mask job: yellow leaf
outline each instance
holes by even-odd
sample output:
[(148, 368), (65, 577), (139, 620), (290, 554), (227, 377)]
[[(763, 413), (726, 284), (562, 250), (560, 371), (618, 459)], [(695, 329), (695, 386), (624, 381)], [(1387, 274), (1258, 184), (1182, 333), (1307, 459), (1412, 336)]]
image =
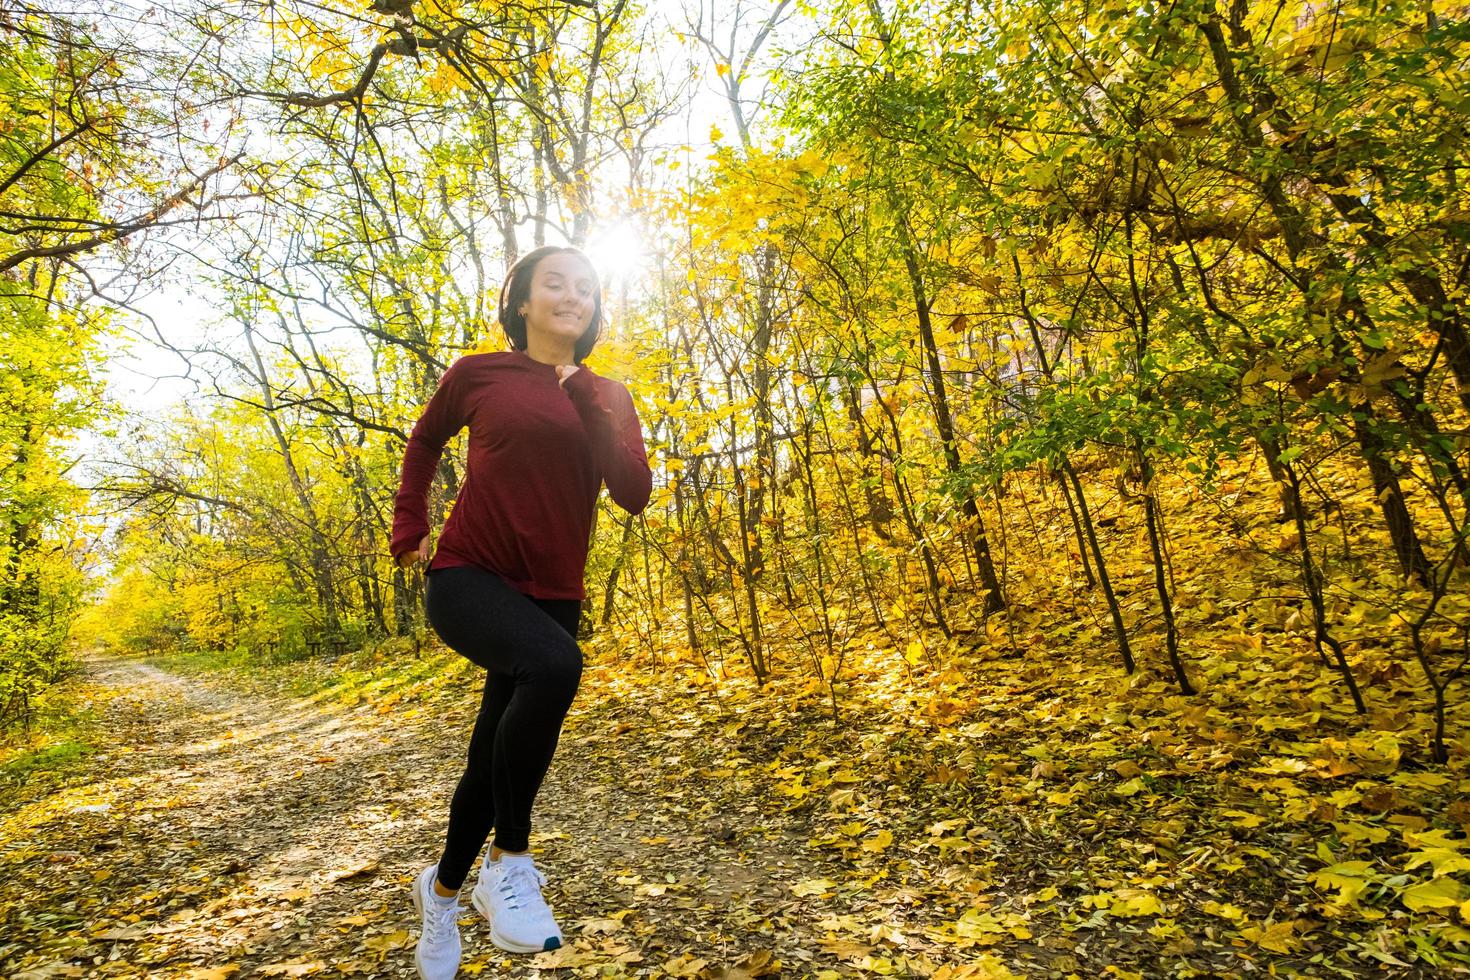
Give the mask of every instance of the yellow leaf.
[(1163, 914), (1164, 908), (1157, 896), (1150, 892), (1137, 889), (1119, 889), (1114, 894), (1113, 899), (1108, 911), (1111, 915), (1121, 917), (1151, 916)]
[(761, 977), (780, 973), (781, 964), (769, 950), (756, 950), (746, 955), (732, 966), (715, 968), (708, 973), (709, 980), (754, 980)]
[(988, 954), (971, 963), (942, 966), (931, 976), (930, 980), (1018, 980), (1020, 975), (1014, 973), (1000, 961)]
[(1266, 760), (1263, 764), (1252, 767), (1252, 771), (1271, 775), (1286, 774), (1298, 774), (1304, 772), (1308, 767), (1308, 763), (1302, 759), (1287, 757), (1279, 757)]
[(1400, 896), (1400, 901), (1413, 912), (1420, 912), (1432, 909), (1448, 908), (1460, 905), (1464, 897), (1464, 887), (1455, 878), (1441, 877), (1405, 889)]
[(945, 930), (932, 933), (932, 937), (945, 941), (970, 940), (986, 945), (994, 945), (1009, 936), (1019, 939), (1029, 939), (1032, 934), (1027, 926), (1027, 916), (1011, 912), (995, 912), (972, 908)]
[(1387, 840), (1391, 835), (1389, 829), (1353, 822), (1335, 822), (1333, 826), (1339, 837), (1346, 843), (1366, 842), (1370, 844), (1377, 844)]
[(1234, 823), (1238, 826), (1246, 828), (1253, 828), (1259, 826), (1264, 822), (1264, 818), (1256, 814), (1238, 810), (1230, 809), (1221, 812), (1223, 816), (1234, 818)]
[(1466, 839), (1446, 837), (1447, 831), (1439, 829), (1421, 830), (1404, 833), (1405, 843), (1412, 847), (1423, 848), (1439, 848), (1451, 850), (1457, 850), (1464, 846)]
[(791, 886), (792, 892), (798, 896), (805, 897), (823, 894), (836, 887), (836, 882), (829, 879), (806, 879)]
[(1241, 929), (1241, 936), (1264, 949), (1285, 954), (1293, 953), (1300, 943), (1295, 934), (1295, 924), (1294, 919), (1282, 922), (1252, 926)]
[[(539, 953), (529, 963), (537, 970), (547, 969), (574, 968), (602, 962), (602, 956), (576, 942), (551, 951)], [(675, 976), (692, 976), (687, 973), (676, 973)], [(698, 961), (702, 966), (704, 961)]]
[(875, 836), (865, 839), (860, 846), (861, 850), (872, 853), (879, 853), (886, 849), (893, 841), (893, 836), (891, 832), (885, 829), (878, 832)]
[(375, 952), (384, 953), (394, 950), (404, 948), (412, 944), (410, 934), (405, 930), (398, 930), (393, 932), (368, 938), (363, 943), (364, 947)]
[(267, 976), (274, 976), (297, 977), (309, 975), (326, 969), (326, 964), (320, 960), (311, 961), (294, 961), (264, 965), (258, 968), (261, 974)]
[(1343, 862), (1313, 873), (1308, 876), (1319, 888), (1336, 888), (1340, 891), (1336, 902), (1342, 905), (1353, 904), (1370, 882), (1368, 877), (1372, 862), (1367, 861)]
[(1444, 774), (1425, 771), (1416, 773), (1397, 773), (1391, 778), (1394, 784), (1413, 789), (1439, 789), (1450, 783), (1450, 778)]
[(1412, 870), (1426, 863), (1433, 864), (1433, 877), (1438, 878), (1445, 875), (1470, 870), (1470, 858), (1447, 848), (1427, 848), (1407, 855), (1407, 868)]
[(663, 964), (662, 968), (666, 974), (677, 977), (697, 977), (707, 966), (707, 960), (695, 957), (689, 953), (685, 953)]
[(1202, 909), (1205, 913), (1222, 917), (1235, 921), (1239, 921), (1245, 918), (1245, 912), (1237, 906), (1227, 903), (1219, 903), (1212, 901), (1208, 901), (1203, 904)]
[(1384, 734), (1369, 744), (1365, 739), (1354, 739), (1349, 741), (1349, 747), (1357, 757), (1366, 772), (1378, 775), (1387, 775), (1395, 772), (1399, 766), (1401, 750), (1398, 739), (1390, 734)]
[(1434, 931), (1438, 941), (1460, 944), (1470, 943), (1470, 930), (1452, 925), (1447, 925)]

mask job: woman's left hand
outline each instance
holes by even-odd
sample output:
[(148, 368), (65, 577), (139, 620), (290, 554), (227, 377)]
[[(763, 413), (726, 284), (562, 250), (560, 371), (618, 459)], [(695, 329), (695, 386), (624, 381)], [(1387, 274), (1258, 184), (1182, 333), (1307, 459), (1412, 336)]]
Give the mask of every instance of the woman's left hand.
[(563, 386), (568, 379), (579, 370), (579, 366), (575, 365), (556, 365), (559, 385)]

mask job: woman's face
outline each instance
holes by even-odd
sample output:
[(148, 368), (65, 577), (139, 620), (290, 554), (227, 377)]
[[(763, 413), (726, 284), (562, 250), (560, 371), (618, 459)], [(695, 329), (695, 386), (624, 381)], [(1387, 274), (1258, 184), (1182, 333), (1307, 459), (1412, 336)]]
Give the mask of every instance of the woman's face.
[(587, 331), (594, 313), (597, 287), (593, 273), (587, 262), (579, 256), (564, 253), (547, 256), (536, 264), (529, 294), (521, 309), (526, 321), (528, 337), (537, 334), (558, 344), (575, 341)]

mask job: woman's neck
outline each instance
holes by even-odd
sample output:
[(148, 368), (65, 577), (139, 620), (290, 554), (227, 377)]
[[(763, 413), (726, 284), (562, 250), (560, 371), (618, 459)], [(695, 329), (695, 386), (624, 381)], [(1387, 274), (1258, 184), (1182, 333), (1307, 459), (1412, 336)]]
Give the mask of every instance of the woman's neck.
[(547, 365), (569, 365), (574, 363), (575, 349), (575, 342), (563, 342), (558, 339), (551, 339), (528, 332), (526, 349), (525, 353), (534, 360)]

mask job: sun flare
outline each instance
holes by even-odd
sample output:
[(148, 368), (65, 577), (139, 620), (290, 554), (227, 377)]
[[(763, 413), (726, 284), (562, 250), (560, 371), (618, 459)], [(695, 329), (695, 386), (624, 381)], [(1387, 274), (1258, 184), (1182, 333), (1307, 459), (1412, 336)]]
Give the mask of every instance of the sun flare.
[(621, 220), (593, 232), (584, 250), (588, 255), (597, 271), (605, 290), (625, 290), (647, 272), (648, 252), (642, 232), (632, 221)]

